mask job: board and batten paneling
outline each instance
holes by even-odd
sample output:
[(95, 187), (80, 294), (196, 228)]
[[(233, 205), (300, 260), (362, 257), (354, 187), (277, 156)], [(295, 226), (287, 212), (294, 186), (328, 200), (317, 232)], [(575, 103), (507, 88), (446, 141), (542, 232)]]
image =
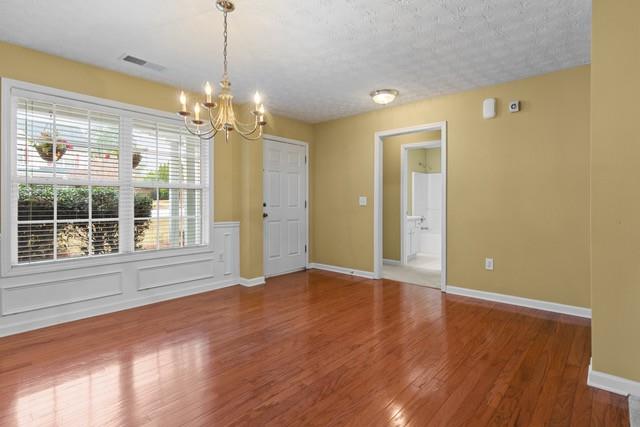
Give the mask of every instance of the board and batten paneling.
[(61, 323), (221, 288), (239, 283), (239, 222), (219, 222), (214, 225), (213, 249), (192, 254), (164, 257), (160, 254), (155, 258), (94, 266), (89, 262), (80, 267), (44, 273), (40, 272), (0, 278), (0, 337)]

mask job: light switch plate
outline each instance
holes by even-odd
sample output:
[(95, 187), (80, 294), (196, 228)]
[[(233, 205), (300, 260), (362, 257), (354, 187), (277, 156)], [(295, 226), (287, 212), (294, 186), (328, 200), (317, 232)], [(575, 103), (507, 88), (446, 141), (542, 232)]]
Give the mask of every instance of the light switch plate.
[(359, 206), (363, 207), (366, 206), (367, 206), (368, 201), (366, 196), (360, 196), (359, 199)]
[(493, 271), (493, 258), (485, 258), (484, 261), (484, 269), (489, 271)]
[(489, 271), (493, 271), (494, 269), (494, 262), (493, 258), (485, 258), (485, 269)]

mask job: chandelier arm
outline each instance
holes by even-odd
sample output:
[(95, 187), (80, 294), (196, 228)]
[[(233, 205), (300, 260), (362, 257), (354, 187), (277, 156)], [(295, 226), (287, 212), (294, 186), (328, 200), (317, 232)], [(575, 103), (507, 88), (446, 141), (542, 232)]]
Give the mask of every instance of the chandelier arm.
[(240, 133), (248, 135), (250, 135), (254, 133), (258, 130), (260, 126), (256, 123), (253, 127), (247, 127), (249, 126), (239, 122), (236, 122), (236, 130)]
[(196, 126), (196, 130), (193, 130), (190, 125), (186, 124), (185, 123), (185, 127), (190, 134), (201, 138), (207, 138), (210, 136), (214, 135), (217, 131), (214, 129), (209, 129), (205, 131), (200, 131)]
[(246, 136), (251, 136), (255, 134), (256, 134), (256, 132), (262, 133), (262, 128), (257, 128), (247, 132), (237, 132), (240, 134)]
[(210, 140), (216, 135), (219, 130), (214, 127), (213, 124), (211, 110), (212, 109), (205, 106), (203, 107), (207, 109), (209, 117), (209, 122), (208, 129), (204, 131), (198, 131), (196, 127), (196, 131), (193, 131), (190, 126), (186, 116), (184, 119), (186, 128), (192, 135), (197, 136), (201, 138)]
[(216, 125), (216, 119), (213, 114), (215, 110), (219, 109), (219, 107), (214, 108), (208, 109), (209, 121), (211, 128), (217, 132), (218, 132), (222, 129), (217, 126)]
[(263, 126), (259, 125), (256, 122), (256, 126), (251, 130), (244, 130), (246, 131), (238, 130), (237, 133), (244, 139), (253, 141), (257, 140), (261, 138), (263, 134)]
[(251, 134), (247, 135), (239, 133), (240, 136), (246, 140), (253, 141), (260, 140), (258, 139), (262, 138), (262, 131), (259, 132), (259, 133), (254, 136), (251, 136)]
[(253, 124), (246, 123), (236, 120), (237, 127), (243, 131), (244, 133), (251, 134), (255, 133), (261, 126), (258, 117), (256, 116)]
[(218, 131), (214, 128), (209, 129), (205, 132), (201, 132), (196, 129), (196, 131), (192, 130), (190, 126), (186, 117), (184, 118), (185, 126), (186, 130), (192, 135), (198, 137), (202, 139), (211, 140), (216, 135)]
[(211, 140), (216, 136), (217, 132), (217, 131), (213, 133), (209, 134), (198, 133), (193, 131), (189, 128), (188, 127), (186, 128), (189, 133), (194, 136), (204, 140)]

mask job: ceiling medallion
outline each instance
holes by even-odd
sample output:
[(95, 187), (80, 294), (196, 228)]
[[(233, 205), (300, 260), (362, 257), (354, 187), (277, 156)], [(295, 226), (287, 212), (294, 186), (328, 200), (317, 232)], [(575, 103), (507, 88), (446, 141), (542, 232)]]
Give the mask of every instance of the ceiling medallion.
[(258, 91), (254, 97), (254, 108), (251, 113), (254, 117), (254, 124), (246, 124), (236, 120), (232, 99), (231, 85), (228, 75), (228, 63), (227, 56), (228, 34), (227, 15), (235, 10), (235, 6), (232, 0), (216, 0), (216, 6), (224, 14), (224, 47), (223, 51), (224, 67), (223, 77), (220, 83), (220, 94), (214, 100), (214, 90), (208, 81), (204, 87), (204, 102), (199, 102), (194, 103), (193, 115), (187, 108), (187, 99), (185, 93), (181, 91), (180, 98), (181, 110), (177, 113), (184, 118), (185, 126), (190, 133), (203, 139), (211, 140), (220, 132), (224, 132), (226, 142), (228, 142), (230, 132), (235, 131), (246, 140), (256, 140), (261, 138), (266, 121), (264, 117), (265, 109)]

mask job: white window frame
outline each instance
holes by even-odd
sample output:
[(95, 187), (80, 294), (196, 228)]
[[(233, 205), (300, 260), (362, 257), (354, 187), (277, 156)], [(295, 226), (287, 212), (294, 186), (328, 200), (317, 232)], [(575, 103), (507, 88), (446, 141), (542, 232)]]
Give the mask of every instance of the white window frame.
[[(121, 233), (120, 246), (127, 252), (87, 257), (43, 261), (31, 264), (14, 264), (13, 254), (17, 244), (17, 210), (15, 213), (12, 189), (13, 183), (17, 180), (14, 141), (17, 134), (16, 124), (17, 98), (21, 97), (65, 104), (69, 106), (117, 115), (122, 118), (120, 126), (120, 137), (131, 134), (131, 123), (135, 119), (160, 122), (171, 125), (183, 126), (183, 121), (174, 114), (157, 110), (86, 95), (10, 79), (2, 78), (0, 82), (2, 91), (0, 97), (2, 116), (1, 120), (2, 132), (0, 138), (2, 147), (1, 170), (1, 199), (0, 203), (1, 225), (0, 260), (2, 277), (7, 277), (105, 265), (204, 253), (214, 252), (213, 201), (213, 148), (211, 142), (203, 141), (201, 148), (202, 212), (202, 245), (188, 247), (143, 251), (135, 251), (133, 246), (133, 233)], [(139, 185), (133, 182), (131, 171), (131, 140), (123, 144), (121, 138), (119, 164), (122, 178), (116, 184), (121, 187), (121, 199), (133, 200), (133, 187)], [(121, 204), (119, 215), (120, 225), (129, 220), (133, 223), (133, 208), (130, 213)]]

